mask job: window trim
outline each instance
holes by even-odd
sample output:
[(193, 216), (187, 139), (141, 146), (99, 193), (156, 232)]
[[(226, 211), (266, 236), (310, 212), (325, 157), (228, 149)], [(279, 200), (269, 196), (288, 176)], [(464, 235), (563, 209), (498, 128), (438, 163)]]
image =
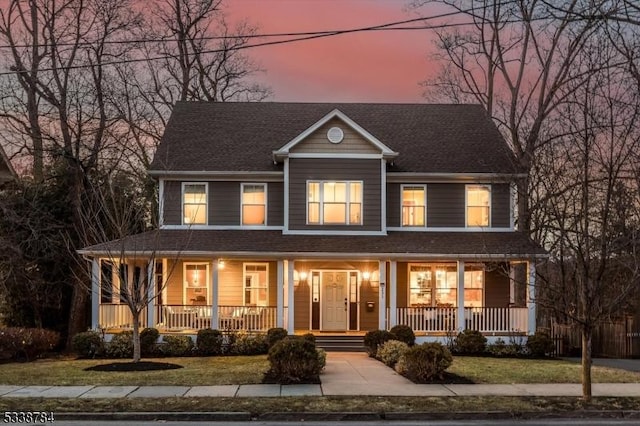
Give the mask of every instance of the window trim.
[[(414, 228), (421, 229), (427, 227), (427, 185), (423, 184), (401, 184), (400, 191), (400, 227), (405, 228)], [(404, 202), (403, 195), (405, 188), (422, 188), (424, 195), (424, 214), (423, 221), (424, 225), (403, 225), (403, 216)]]
[[(269, 262), (243, 262), (242, 271), (242, 292), (243, 306), (254, 306), (247, 303), (246, 296), (246, 288), (247, 266), (265, 266), (265, 271), (266, 281), (264, 287), (266, 291), (266, 303), (264, 306), (260, 305), (256, 305), (256, 307), (269, 307), (269, 289), (270, 285), (269, 278)], [(255, 289), (260, 289), (263, 287), (255, 287)], [(254, 272), (253, 270), (249, 272)], [(251, 288), (254, 289), (254, 287)]]
[[(246, 228), (262, 228), (267, 226), (268, 220), (268, 188), (267, 183), (262, 183), (242, 182), (241, 184), (240, 195), (240, 226)], [(245, 205), (243, 201), (244, 190), (245, 186), (262, 186), (264, 191), (264, 222), (262, 225), (248, 224), (244, 224), (244, 219), (243, 208)], [(257, 204), (247, 204), (250, 205), (259, 205)]]
[[(182, 298), (184, 307), (189, 305), (187, 298), (187, 288), (205, 288), (205, 300), (207, 305), (209, 305), (210, 291), (210, 262), (184, 261), (183, 264), (183, 271), (182, 280), (183, 296)], [(201, 266), (204, 265), (205, 275), (205, 286), (201, 287), (189, 286), (186, 285), (187, 269), (188, 266)]]
[[(478, 229), (491, 228), (492, 220), (492, 189), (491, 184), (466, 184), (465, 187), (465, 228)], [(488, 216), (488, 225), (469, 225), (469, 190), (473, 188), (484, 188), (488, 190), (488, 200), (489, 202), (488, 207), (489, 211)], [(484, 207), (482, 206), (472, 206), (475, 207)]]
[[(474, 263), (472, 264), (465, 264), (464, 272), (482, 271), (482, 285), (481, 289), (482, 297), (480, 309), (486, 307), (485, 299), (486, 295), (486, 265), (479, 263)], [(464, 299), (465, 306), (463, 307), (467, 308), (466, 304), (467, 300), (466, 299), (467, 289), (475, 289), (472, 287), (466, 287), (466, 278), (463, 283), (463, 287), (465, 296), (465, 301)]]
[[(181, 221), (182, 225), (191, 226), (195, 227), (198, 226), (205, 226), (209, 224), (209, 187), (208, 182), (199, 182), (182, 182), (181, 187)], [(196, 224), (185, 223), (185, 187), (188, 185), (204, 185), (205, 189), (205, 222)]]
[[(306, 216), (305, 221), (306, 225), (352, 226), (362, 226), (364, 223), (364, 180), (307, 180), (306, 185), (305, 200)], [(343, 223), (329, 222), (331, 223), (325, 223), (324, 216), (324, 191), (323, 187), (325, 183), (342, 183), (346, 184), (345, 205), (345, 222)], [(310, 203), (309, 198), (309, 185), (316, 182), (319, 186), (319, 220), (317, 223), (309, 221), (309, 207)], [(357, 223), (353, 223), (349, 222), (350, 214), (350, 206), (352, 203), (350, 199), (351, 184), (358, 183), (360, 186), (360, 221)], [(339, 203), (331, 203), (335, 205)]]

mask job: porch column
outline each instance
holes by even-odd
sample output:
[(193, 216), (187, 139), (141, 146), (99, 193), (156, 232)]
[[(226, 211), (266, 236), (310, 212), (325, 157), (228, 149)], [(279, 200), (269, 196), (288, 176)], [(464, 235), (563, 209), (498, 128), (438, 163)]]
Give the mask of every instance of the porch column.
[(277, 304), (276, 323), (276, 327), (282, 328), (284, 325), (284, 260), (277, 260)]
[(211, 322), (210, 327), (213, 329), (219, 329), (218, 307), (219, 271), (219, 267), (220, 267), (218, 258), (214, 258), (211, 263), (211, 269), (210, 267), (211, 275)]
[(386, 261), (379, 261), (379, 324), (378, 328), (382, 330), (386, 330), (386, 297), (385, 293), (386, 279)]
[(509, 263), (509, 269), (510, 297), (509, 302), (511, 306), (514, 306), (516, 301), (515, 293), (516, 289), (515, 280), (516, 282), (515, 270), (513, 264), (514, 263)]
[(99, 307), (101, 299), (100, 278), (100, 260), (94, 257), (91, 261), (91, 289), (92, 287), (91, 296), (91, 328), (95, 330), (99, 329)]
[(528, 279), (526, 296), (527, 294), (527, 304), (528, 312), (527, 327), (527, 331), (528, 335), (534, 334), (536, 330), (536, 315), (535, 292), (536, 267), (534, 262), (535, 261), (531, 260), (527, 262), (527, 273)]
[(457, 281), (457, 328), (459, 332), (466, 329), (465, 317), (464, 298), (464, 278), (465, 262), (460, 259), (457, 263), (457, 274), (458, 272)]
[(147, 327), (151, 328), (155, 326), (155, 301), (156, 297), (155, 272), (155, 259), (151, 258), (147, 266), (147, 281), (148, 285), (147, 292)]
[(391, 328), (397, 324), (397, 275), (396, 277), (397, 269), (397, 261), (390, 261), (390, 270), (389, 295), (389, 308), (390, 312), (389, 319), (389, 328)]
[(294, 260), (287, 260), (287, 287), (288, 301), (287, 324), (287, 330), (288, 334), (293, 335), (295, 331), (294, 324), (294, 307), (295, 303), (294, 298)]

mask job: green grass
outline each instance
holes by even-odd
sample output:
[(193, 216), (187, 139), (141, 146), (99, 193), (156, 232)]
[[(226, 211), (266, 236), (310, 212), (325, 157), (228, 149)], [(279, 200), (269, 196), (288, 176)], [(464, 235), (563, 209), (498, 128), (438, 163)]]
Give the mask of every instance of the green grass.
[(126, 362), (129, 360), (86, 360), (64, 359), (45, 359), (27, 363), (14, 363), (0, 364), (0, 384), (5, 385), (176, 385), (206, 385), (251, 384), (260, 383), (264, 372), (269, 368), (266, 356), (236, 357), (193, 357), (150, 359), (143, 360), (179, 364), (185, 368), (172, 370), (141, 372), (106, 372), (84, 371), (85, 368), (101, 364), (116, 362)]
[[(476, 383), (491, 384), (532, 383), (581, 383), (581, 365), (570, 361), (546, 359), (520, 359), (477, 357), (459, 357), (454, 357), (454, 362), (447, 371), (468, 378)], [(594, 383), (640, 383), (640, 373), (609, 368), (592, 366), (592, 379)]]

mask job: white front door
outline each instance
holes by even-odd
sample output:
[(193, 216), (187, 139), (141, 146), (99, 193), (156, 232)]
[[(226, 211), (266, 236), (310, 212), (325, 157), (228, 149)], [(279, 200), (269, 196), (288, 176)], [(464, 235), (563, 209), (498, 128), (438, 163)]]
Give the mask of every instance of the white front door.
[(321, 273), (322, 291), (322, 330), (343, 331), (347, 329), (347, 284), (348, 272), (344, 271), (324, 271)]

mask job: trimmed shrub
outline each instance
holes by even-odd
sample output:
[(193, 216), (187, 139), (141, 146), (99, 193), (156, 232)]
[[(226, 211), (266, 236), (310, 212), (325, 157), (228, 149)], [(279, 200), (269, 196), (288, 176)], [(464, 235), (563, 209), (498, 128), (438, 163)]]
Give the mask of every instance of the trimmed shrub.
[(103, 356), (105, 352), (105, 346), (101, 334), (95, 331), (86, 331), (74, 335), (72, 339), (72, 350), (77, 354), (79, 358), (93, 358)]
[(59, 342), (60, 337), (59, 333), (49, 330), (38, 328), (6, 327), (8, 328), (0, 328), (0, 355), (6, 357), (18, 360), (25, 360), (27, 361), (35, 359), (53, 350)]
[(202, 329), (198, 331), (196, 339), (196, 345), (198, 354), (206, 356), (219, 355), (223, 353), (223, 346), (224, 338), (221, 331), (212, 329)]
[(408, 351), (409, 347), (407, 343), (401, 341), (395, 340), (389, 340), (379, 346), (376, 357), (386, 365), (392, 368), (394, 367), (402, 355), (403, 355)]
[(316, 348), (317, 358), (319, 371), (325, 370), (324, 369), (326, 365), (326, 359), (327, 355), (325, 350), (321, 348)]
[(515, 357), (520, 355), (518, 347), (507, 343), (499, 338), (492, 344), (487, 345), (487, 352), (491, 355), (495, 357)]
[(133, 357), (133, 337), (131, 331), (127, 331), (112, 335), (111, 341), (107, 343), (106, 350), (106, 356), (110, 358), (129, 358)]
[(140, 338), (141, 356), (154, 356), (157, 352), (157, 344), (159, 336), (159, 331), (154, 328), (144, 328), (140, 333)]
[(373, 330), (366, 333), (364, 337), (364, 345), (366, 348), (367, 352), (370, 357), (376, 357), (377, 351), (379, 346), (385, 342), (394, 339), (394, 337), (389, 331), (383, 330)]
[(232, 347), (231, 345), (231, 353), (234, 355), (253, 355), (266, 354), (268, 350), (267, 340), (265, 335), (261, 333), (250, 333), (245, 331), (241, 331), (236, 334)]
[(279, 328), (272, 328), (267, 331), (267, 342), (269, 349), (274, 346), (277, 342), (287, 337), (288, 333), (286, 329), (277, 327)]
[(429, 383), (437, 379), (442, 380), (446, 369), (451, 365), (453, 358), (450, 352), (446, 347), (439, 343), (425, 343), (411, 347), (407, 351), (398, 361), (395, 368), (398, 373), (406, 377), (416, 383)]
[(322, 362), (322, 355), (316, 350), (315, 345), (306, 339), (298, 338), (288, 338), (279, 341), (269, 349), (268, 357), (270, 364), (270, 368), (263, 381), (283, 384), (310, 383), (319, 383), (319, 375), (323, 367)]
[(400, 341), (405, 343), (409, 346), (413, 346), (415, 343), (415, 335), (413, 331), (410, 326), (404, 325), (397, 325), (391, 328), (390, 333), (394, 336), (394, 340)]
[(541, 332), (537, 332), (533, 335), (529, 336), (527, 341), (526, 346), (531, 356), (541, 358), (546, 356), (554, 351), (554, 343), (552, 337), (547, 333)]
[(316, 343), (316, 338), (314, 334), (310, 333), (305, 333), (307, 334), (302, 335), (302, 338), (309, 341), (315, 345)]
[(481, 354), (485, 351), (487, 340), (479, 331), (467, 329), (458, 334), (454, 341), (454, 350), (456, 354), (471, 355), (476, 355)]
[(193, 341), (190, 336), (174, 335), (165, 335), (162, 340), (165, 342), (158, 347), (160, 353), (165, 356), (174, 357), (188, 356), (192, 354), (194, 346)]

